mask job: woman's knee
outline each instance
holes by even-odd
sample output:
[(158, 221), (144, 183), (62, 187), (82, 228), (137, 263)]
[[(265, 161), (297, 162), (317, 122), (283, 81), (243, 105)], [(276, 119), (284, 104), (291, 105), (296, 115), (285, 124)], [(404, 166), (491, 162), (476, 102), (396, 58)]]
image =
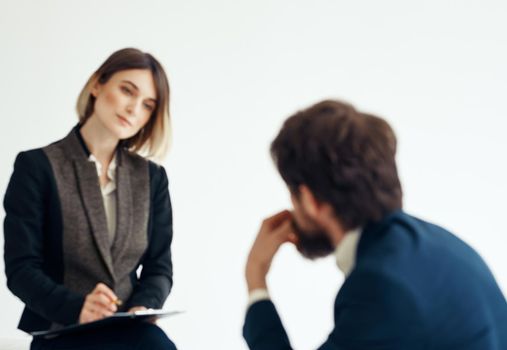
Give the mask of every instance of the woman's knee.
[(155, 324), (147, 323), (142, 323), (139, 327), (139, 344), (138, 349), (163, 350), (176, 350), (175, 344), (171, 341), (164, 331)]

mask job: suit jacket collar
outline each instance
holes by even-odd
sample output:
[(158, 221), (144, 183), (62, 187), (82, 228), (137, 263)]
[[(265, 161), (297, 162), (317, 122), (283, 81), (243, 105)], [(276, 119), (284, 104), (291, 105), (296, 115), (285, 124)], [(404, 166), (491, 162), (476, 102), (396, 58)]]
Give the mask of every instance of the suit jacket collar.
[(74, 132), (81, 146), (87, 157), (89, 157), (91, 153), (86, 145), (81, 133), (80, 130), (82, 126), (81, 124), (77, 124), (72, 130), (72, 132)]
[(406, 215), (401, 208), (392, 212), (384, 216), (380, 221), (374, 222), (369, 222), (364, 228), (361, 235), (357, 250), (357, 259), (360, 259), (362, 255), (366, 254), (370, 248), (374, 247), (376, 241), (380, 239), (387, 233), (388, 229), (393, 222), (397, 220), (402, 216)]

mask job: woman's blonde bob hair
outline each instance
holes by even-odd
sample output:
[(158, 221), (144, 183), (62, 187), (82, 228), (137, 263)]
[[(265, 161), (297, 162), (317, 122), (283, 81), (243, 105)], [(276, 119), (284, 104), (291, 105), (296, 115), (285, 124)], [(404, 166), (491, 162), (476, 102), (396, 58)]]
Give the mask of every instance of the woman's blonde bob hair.
[(121, 146), (144, 157), (155, 160), (161, 161), (168, 152), (171, 141), (172, 131), (169, 110), (169, 86), (166, 74), (162, 66), (151, 54), (143, 52), (134, 48), (125, 48), (115, 52), (110, 56), (106, 60), (89, 79), (80, 93), (78, 98), (76, 107), (79, 118), (79, 124), (83, 125), (92, 114), (94, 110), (95, 101), (95, 97), (91, 94), (91, 90), (95, 83), (105, 84), (116, 72), (132, 69), (147, 69), (152, 72), (157, 94), (157, 102), (156, 107), (146, 125), (135, 135), (128, 139), (121, 140)]

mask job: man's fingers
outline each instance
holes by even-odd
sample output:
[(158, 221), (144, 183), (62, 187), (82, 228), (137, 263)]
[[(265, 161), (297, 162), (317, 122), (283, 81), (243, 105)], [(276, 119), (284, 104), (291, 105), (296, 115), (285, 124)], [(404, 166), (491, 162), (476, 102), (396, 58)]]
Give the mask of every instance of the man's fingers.
[(272, 235), (277, 237), (282, 243), (291, 240), (289, 239), (291, 235), (292, 233), (293, 235), (293, 229), (290, 220), (287, 220), (284, 222), (274, 230), (272, 231)]
[(272, 216), (264, 220), (262, 226), (267, 229), (272, 229), (278, 226), (285, 220), (291, 217), (291, 213), (287, 210), (282, 210), (284, 211), (279, 212)]
[(297, 245), (299, 243), (299, 239), (295, 233), (291, 232), (288, 237), (288, 241), (295, 245)]

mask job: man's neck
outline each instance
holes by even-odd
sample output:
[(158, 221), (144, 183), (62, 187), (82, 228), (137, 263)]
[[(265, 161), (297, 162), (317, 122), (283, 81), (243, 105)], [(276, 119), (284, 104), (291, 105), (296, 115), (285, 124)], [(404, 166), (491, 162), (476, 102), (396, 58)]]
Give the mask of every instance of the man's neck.
[(334, 218), (331, 218), (325, 225), (325, 229), (330, 238), (332, 243), (333, 243), (334, 247), (338, 247), (340, 243), (343, 239), (344, 238), (346, 233), (347, 233), (340, 221)]

